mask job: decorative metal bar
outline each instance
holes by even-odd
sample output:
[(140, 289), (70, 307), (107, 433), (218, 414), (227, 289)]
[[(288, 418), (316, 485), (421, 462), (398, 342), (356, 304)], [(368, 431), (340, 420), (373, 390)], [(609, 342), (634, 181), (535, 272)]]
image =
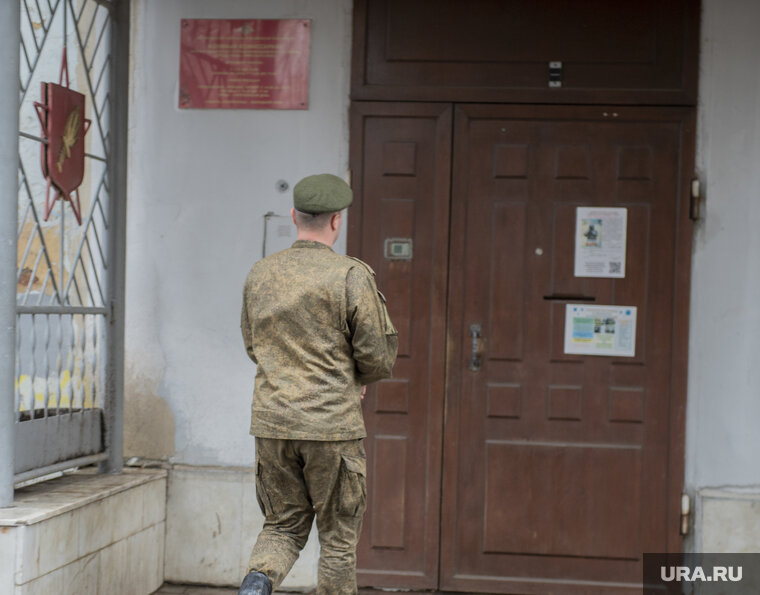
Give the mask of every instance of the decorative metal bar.
[[(86, 307), (94, 307), (96, 304), (92, 303), (88, 306), (82, 298), (82, 293), (80, 289), (78, 281), (74, 278), (73, 284), (79, 304)], [(67, 301), (71, 298), (68, 293), (66, 296)], [(72, 275), (73, 273), (76, 271), (72, 271)]]
[(73, 277), (76, 273), (77, 266), (81, 270), (90, 299), (90, 303), (94, 306), (96, 303), (95, 297), (92, 288), (92, 286), (89, 280), (89, 276), (87, 273), (87, 269), (85, 266), (84, 260), (83, 258), (76, 262), (75, 262), (73, 271), (71, 272)]
[(64, 306), (17, 306), (17, 314), (47, 314), (70, 315), (96, 315), (109, 316), (109, 309), (105, 307), (72, 306), (68, 305)]
[[(76, 291), (76, 295), (78, 302), (81, 306), (88, 307), (93, 307), (96, 305), (92, 303), (88, 306), (82, 298), (82, 293), (80, 289), (78, 281), (77, 282), (76, 277), (73, 282), (73, 286), (75, 291)], [(66, 299), (69, 300), (70, 298), (67, 293)], [(72, 270), (72, 275), (74, 272)]]
[[(95, 196), (94, 204), (97, 204), (97, 210), (100, 214), (100, 221), (104, 232), (108, 232), (108, 223), (106, 220), (101, 199), (101, 192), (105, 187), (105, 180)], [(98, 227), (95, 220), (95, 210), (94, 207), (90, 215), (92, 218), (92, 227), (95, 231), (96, 237), (97, 235), (98, 244), (100, 244), (100, 238), (98, 232)], [(104, 255), (102, 259), (104, 266), (106, 263), (106, 259)], [(108, 191), (106, 189), (106, 195), (108, 195)]]
[(37, 305), (42, 305), (42, 301), (47, 287), (47, 284), (51, 274), (51, 272), (48, 268), (40, 290), (37, 302)]
[(31, 73), (32, 70), (33, 71), (32, 65), (27, 51), (26, 44), (22, 36), (20, 39), (20, 46), (23, 51), (23, 54), (28, 67)]
[[(89, 213), (87, 215), (83, 220), (82, 225), (84, 226), (83, 233), (86, 233), (93, 219), (95, 208), (95, 203), (98, 201), (101, 190), (106, 187), (107, 167), (104, 167), (94, 193), (95, 198), (92, 202)], [(75, 261), (80, 257), (83, 244), (83, 240), (80, 242), (76, 252)]]
[(69, 374), (71, 391), (68, 406), (69, 409), (76, 407), (81, 407), (78, 401), (82, 384), (79, 372), (79, 368), (81, 367), (83, 360), (80, 347), (79, 316), (71, 316), (72, 327), (71, 342), (71, 366)]
[(76, 375), (78, 382), (74, 384), (75, 393), (73, 394), (69, 405), (69, 409), (79, 409), (83, 407), (84, 401), (83, 394), (85, 381), (83, 373), (85, 362), (84, 328), (86, 323), (86, 318), (82, 315), (77, 315), (78, 324), (75, 324), (76, 331), (75, 342), (75, 354), (74, 375)]
[(92, 396), (92, 377), (91, 373), (93, 364), (91, 360), (90, 349), (91, 351), (90, 340), (91, 329), (93, 322), (92, 317), (89, 317), (83, 321), (83, 395), (82, 408), (91, 408), (93, 404), (87, 402), (88, 392), (91, 400)]
[[(91, 316), (87, 323), (87, 339), (86, 343), (87, 347), (85, 362), (86, 360), (85, 377), (87, 378), (88, 382), (85, 388), (85, 400), (82, 406), (90, 408), (94, 407), (94, 389), (95, 367), (93, 348), (93, 330), (95, 326), (95, 321)], [(89, 404), (87, 399), (89, 393)]]
[[(31, 403), (30, 410), (34, 410), (36, 405), (34, 381), (35, 381), (37, 373), (36, 364), (36, 315), (32, 315), (32, 322), (31, 326), (32, 330), (31, 335), (31, 355), (30, 380), (31, 386), (30, 390), (31, 394)], [(45, 416), (47, 416), (46, 405), (45, 403)]]
[[(60, 232), (59, 261), (60, 268), (59, 273), (60, 277), (60, 286), (65, 287), (65, 240), (66, 236), (65, 231), (65, 210), (63, 201), (60, 201)], [(67, 293), (62, 296), (66, 301), (68, 298), (68, 293)]]
[[(84, 43), (84, 47), (87, 47), (91, 33), (93, 29), (94, 24), (97, 17), (97, 6), (93, 11), (92, 17), (86, 34)], [(81, 10), (79, 15), (76, 20), (77, 20), (77, 26), (80, 23), (85, 7), (87, 3), (83, 1)]]
[(34, 135), (21, 131), (19, 131), (19, 136), (45, 144), (49, 143), (48, 142), (47, 140), (41, 137)]
[(85, 156), (91, 159), (99, 161), (105, 163), (107, 163), (107, 159), (103, 157), (89, 153), (85, 153)]
[(56, 406), (60, 409), (62, 397), (62, 380), (61, 376), (62, 368), (63, 331), (63, 319), (61, 314), (57, 312), (58, 322), (58, 347), (56, 355)]
[[(102, 119), (105, 112), (106, 107), (110, 98), (108, 92), (103, 99), (99, 108), (94, 104), (93, 107), (97, 114), (99, 119)], [(107, 133), (103, 140), (105, 150), (106, 140), (108, 135)]]
[[(63, 7), (63, 37), (64, 47), (68, 46), (68, 25), (67, 4), (64, 0)], [(73, 3), (71, 7), (73, 15)]]
[[(37, 40), (37, 33), (36, 35), (37, 28), (42, 30), (40, 37), (44, 37), (44, 35), (48, 27), (46, 24), (46, 17), (41, 8), (38, 0), (34, 0), (34, 4), (36, 8), (36, 14), (39, 20), (38, 28), (34, 27), (34, 21), (32, 21), (32, 27), (35, 32), (35, 43)], [(31, 18), (30, 12), (28, 9), (28, 4), (27, 0), (24, 0), (27, 7), (27, 12)], [(39, 44), (37, 44), (37, 50), (40, 50)]]
[(15, 419), (19, 419), (19, 413), (22, 407), (21, 398), (21, 349), (22, 345), (21, 338), (22, 334), (20, 328), (19, 314), (16, 314), (16, 338), (15, 342), (16, 348), (14, 381), (14, 403)]
[(67, 393), (69, 397), (69, 406), (73, 405), (74, 395), (74, 374), (76, 357), (75, 356), (75, 332), (74, 315), (68, 316), (70, 330), (66, 370), (68, 373), (69, 380)]
[[(99, 116), (94, 119), (95, 120), (100, 138), (103, 145), (104, 152), (106, 153), (106, 159), (108, 159), (108, 148), (105, 141), (105, 133), (103, 129), (103, 125)], [(81, 37), (79, 30), (75, 26), (76, 37), (77, 35), (79, 54), (81, 59), (84, 64), (87, 64)], [(87, 83), (88, 89), (91, 97), (94, 97), (91, 79), (88, 71), (87, 76), (84, 77)], [(71, 7), (73, 13), (73, 0), (68, 0), (69, 5)], [(66, 2), (67, 0), (60, 0)]]
[(98, 209), (100, 213), (103, 224), (105, 231), (109, 231), (109, 226), (108, 221), (107, 219), (101, 203), (99, 199), (98, 202)]
[[(85, 401), (86, 373), (87, 359), (86, 331), (87, 321), (87, 317), (84, 315), (81, 316), (81, 324), (79, 336), (79, 345), (80, 357), (79, 372), (80, 380), (78, 390), (79, 407), (84, 409)], [(73, 409), (73, 401), (71, 405)]]
[[(73, 261), (75, 269), (77, 263), (81, 258), (82, 252), (88, 230), (93, 221), (93, 216), (97, 200), (95, 200), (92, 204), (89, 212), (84, 222), (84, 229), (82, 238), (77, 249), (75, 257)], [(107, 168), (105, 168), (102, 174), (95, 194), (96, 198), (99, 196), (100, 191), (104, 184), (105, 177), (107, 172)], [(74, 277), (73, 275), (69, 278), (69, 282), (65, 288), (64, 295), (68, 295)]]
[[(43, 336), (44, 346), (45, 379), (43, 391), (43, 398), (47, 408), (49, 402), (49, 389), (50, 367), (49, 357), (50, 335), (50, 315), (45, 315), (43, 319), (44, 321), (44, 332)], [(57, 407), (57, 403), (53, 406)]]
[[(24, 169), (23, 162), (19, 161), (24, 181), (24, 185), (29, 201), (35, 221), (38, 225), (39, 219), (34, 204), (30, 187), (29, 188), (28, 178)], [(39, 236), (42, 246), (42, 250), (45, 254), (46, 262), (50, 270), (53, 271), (53, 267), (49, 257), (48, 250), (45, 242), (44, 235), (40, 233)], [(51, 280), (59, 303), (63, 303), (62, 296), (59, 291), (55, 279), (54, 274)]]
[(95, 240), (101, 259), (102, 264), (104, 270), (108, 268), (106, 259), (97, 230), (97, 226), (95, 224), (93, 219), (92, 230), (94, 234)]
[(109, 25), (110, 21), (110, 14), (106, 16), (106, 17), (102, 28), (98, 38), (97, 42), (93, 51), (90, 63), (87, 65), (88, 75), (91, 70), (93, 65), (104, 34), (107, 29), (110, 29)]
[(105, 452), (100, 454), (92, 455), (77, 458), (21, 473), (14, 476), (14, 484), (18, 487), (21, 483), (58, 472), (76, 467), (88, 466), (108, 459), (108, 456)]
[[(93, 271), (93, 276), (101, 299), (101, 303), (106, 303), (106, 301), (104, 293), (100, 283), (99, 277), (96, 271)], [(90, 265), (94, 268), (95, 264), (89, 240), (85, 234), (85, 241), (89, 256), (90, 260)], [(85, 278), (88, 279), (88, 276), (85, 270)], [(89, 280), (88, 285), (89, 287)]]
[(30, 281), (27, 286), (24, 296), (21, 303), (25, 303), (28, 301), (28, 297), (31, 291), (33, 283), (34, 276), (37, 270), (40, 261), (42, 256), (41, 250), (37, 255), (34, 267), (30, 275)]
[[(101, 260), (104, 270), (108, 268), (107, 258), (104, 250), (102, 244), (100, 237), (100, 233), (98, 230), (98, 225), (96, 221), (93, 212), (93, 220), (92, 227), (101, 257)], [(107, 236), (107, 227), (101, 216), (101, 222), (102, 230), (105, 236)], [(99, 204), (100, 200), (100, 195), (95, 199)], [(102, 216), (102, 211), (99, 207), (98, 211), (100, 211)]]
[(110, 55), (105, 59), (99, 75), (94, 89), (94, 93), (97, 94), (99, 90), (102, 79), (105, 72), (110, 65), (111, 59)]
[(38, 14), (40, 17), (40, 23), (44, 32), (46, 32), (47, 28), (45, 23), (45, 19), (38, 0), (35, 0), (35, 4), (37, 8)]
[(52, 28), (52, 22), (57, 12), (59, 4), (66, 0), (56, 0), (54, 7), (50, 5), (50, 1), (48, 0), (48, 4), (50, 7), (51, 15), (51, 23), (45, 31), (45, 34), (40, 45), (40, 50), (28, 75), (26, 83), (21, 85), (23, 91), (20, 98), (20, 104), (24, 102), (29, 88), (29, 85), (35, 71), (43, 50), (48, 39), (50, 31)]
[(20, 239), (21, 233), (28, 217), (30, 211), (30, 207), (28, 201), (22, 215), (19, 220), (19, 224), (17, 232), (17, 241)]
[(105, 320), (101, 317), (95, 317), (93, 329), (93, 342), (95, 371), (93, 374), (92, 385), (93, 389), (92, 402), (92, 406), (95, 408), (99, 406), (101, 381), (103, 377), (102, 372), (102, 363), (99, 338), (102, 330), (101, 320)]
[(27, 259), (35, 236), (35, 232), (39, 229), (39, 225), (36, 221), (34, 227), (27, 241), (26, 247), (17, 269), (17, 284), (21, 283), (21, 275), (23, 270), (23, 266)]
[[(107, 194), (108, 192), (107, 180), (108, 176), (108, 169), (109, 168), (105, 167), (102, 173), (97, 187), (93, 195), (94, 197), (93, 203), (100, 203), (100, 196), (103, 189)], [(94, 220), (94, 213), (95, 209), (93, 205), (90, 212), (89, 217)], [(99, 208), (102, 214), (102, 205), (100, 205)]]
[(34, 25), (33, 25), (28, 5), (27, 0), (22, 0), (24, 5), (24, 11), (26, 15), (29, 27), (37, 52), (39, 52), (39, 45), (37, 42)]

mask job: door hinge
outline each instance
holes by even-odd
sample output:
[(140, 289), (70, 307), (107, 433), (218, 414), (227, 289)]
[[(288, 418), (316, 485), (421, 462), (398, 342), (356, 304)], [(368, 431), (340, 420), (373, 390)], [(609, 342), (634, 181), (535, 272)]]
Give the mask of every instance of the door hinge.
[(693, 178), (691, 182), (690, 203), (689, 217), (693, 221), (698, 221), (701, 216), (701, 186), (699, 178)]
[(683, 536), (687, 535), (689, 531), (690, 519), (690, 499), (689, 494), (683, 493), (681, 497), (681, 504), (680, 527), (680, 534)]

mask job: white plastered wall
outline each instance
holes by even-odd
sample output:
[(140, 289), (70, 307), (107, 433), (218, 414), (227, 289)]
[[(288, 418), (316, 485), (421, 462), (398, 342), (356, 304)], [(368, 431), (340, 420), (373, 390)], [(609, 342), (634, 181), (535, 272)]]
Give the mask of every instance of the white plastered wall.
[[(243, 350), (239, 327), (242, 284), (250, 265), (261, 256), (265, 212), (288, 213), (293, 193), (276, 191), (278, 179), (293, 185), (304, 175), (321, 172), (343, 175), (347, 168), (348, 140), (347, 122), (350, 50), (350, 0), (138, 0), (133, 2), (133, 34), (127, 251), (127, 405), (141, 431), (172, 428), (133, 411), (142, 404), (173, 419), (174, 439), (160, 453), (181, 464), (246, 465), (253, 461), (252, 442), (248, 434), (254, 367)], [(181, 18), (312, 18), (309, 110), (192, 110), (178, 109), (179, 37)], [(150, 405), (153, 398), (164, 400), (167, 410)], [(163, 445), (163, 438), (158, 431), (150, 438)], [(344, 236), (335, 249), (346, 250)]]
[[(323, 170), (341, 175), (347, 167), (351, 0), (133, 0), (133, 20), (127, 268), (127, 389), (126, 440), (128, 453), (159, 457), (188, 466), (171, 476), (167, 527), (167, 578), (232, 584), (251, 537), (242, 530), (224, 537), (224, 551), (241, 556), (240, 562), (203, 564), (200, 544), (186, 559), (170, 560), (173, 544), (179, 547), (188, 536), (177, 529), (188, 515), (196, 514), (192, 544), (217, 539), (212, 530), (242, 522), (255, 527), (261, 520), (254, 507), (230, 515), (236, 501), (251, 499), (251, 487), (246, 476), (254, 455), (248, 429), (253, 370), (243, 351), (238, 329), (241, 284), (251, 262), (260, 257), (265, 212), (287, 213), (290, 197), (274, 188), (280, 178), (292, 184), (305, 175)], [(697, 163), (706, 198), (703, 219), (696, 227), (693, 250), (685, 489), (696, 497), (695, 532), (686, 544), (694, 550), (760, 551), (758, 532), (745, 529), (760, 526), (760, 472), (757, 421), (760, 417), (760, 146), (760, 36), (760, 4), (755, 0), (703, 0), (698, 147)], [(182, 110), (177, 107), (180, 18), (289, 18), (312, 18), (310, 105), (309, 111)], [(312, 582), (317, 549), (311, 544), (301, 564), (296, 584)], [(199, 492), (224, 502), (225, 515), (197, 508)], [(172, 508), (172, 493), (180, 498)], [(204, 471), (203, 465), (223, 467)]]
[(760, 232), (760, 46), (760, 3), (755, 0), (703, 0), (698, 144), (697, 163), (705, 194), (704, 218), (697, 226), (693, 246), (688, 405), (687, 403), (686, 488), (696, 499), (695, 535), (689, 540), (689, 548), (699, 551), (760, 551), (760, 532), (747, 529), (760, 527), (760, 433), (757, 426), (760, 419)]
[[(169, 474), (166, 579), (217, 584), (238, 584), (254, 537), (262, 522), (252, 487), (253, 438), (249, 436), (250, 406), (255, 368), (245, 354), (239, 328), (242, 285), (251, 264), (262, 256), (265, 213), (288, 214), (293, 194), (277, 192), (277, 182), (284, 179), (291, 187), (305, 175), (326, 172), (343, 176), (347, 170), (351, 0), (132, 0), (132, 17), (127, 246), (125, 454), (164, 459), (179, 465)], [(178, 108), (180, 24), (182, 18), (311, 18), (309, 110), (184, 110)], [(307, 587), (315, 582), (317, 549), (312, 539), (286, 584)], [(335, 247), (345, 252), (345, 235)]]

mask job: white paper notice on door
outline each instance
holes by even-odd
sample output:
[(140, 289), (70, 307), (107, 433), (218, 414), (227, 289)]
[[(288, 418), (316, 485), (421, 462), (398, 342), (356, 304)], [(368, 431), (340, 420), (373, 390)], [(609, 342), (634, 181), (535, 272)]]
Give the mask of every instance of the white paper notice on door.
[(637, 307), (576, 304), (566, 304), (564, 352), (568, 354), (575, 354), (622, 357), (635, 357)]
[(627, 222), (627, 208), (577, 207), (576, 214), (575, 277), (625, 278)]

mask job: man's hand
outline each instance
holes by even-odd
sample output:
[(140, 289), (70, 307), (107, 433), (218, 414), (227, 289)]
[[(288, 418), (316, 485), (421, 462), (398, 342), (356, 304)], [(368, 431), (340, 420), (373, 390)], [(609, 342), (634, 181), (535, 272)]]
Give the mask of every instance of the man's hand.
[(366, 385), (362, 387), (360, 395), (362, 400), (365, 398), (366, 390), (367, 390), (367, 386)]

